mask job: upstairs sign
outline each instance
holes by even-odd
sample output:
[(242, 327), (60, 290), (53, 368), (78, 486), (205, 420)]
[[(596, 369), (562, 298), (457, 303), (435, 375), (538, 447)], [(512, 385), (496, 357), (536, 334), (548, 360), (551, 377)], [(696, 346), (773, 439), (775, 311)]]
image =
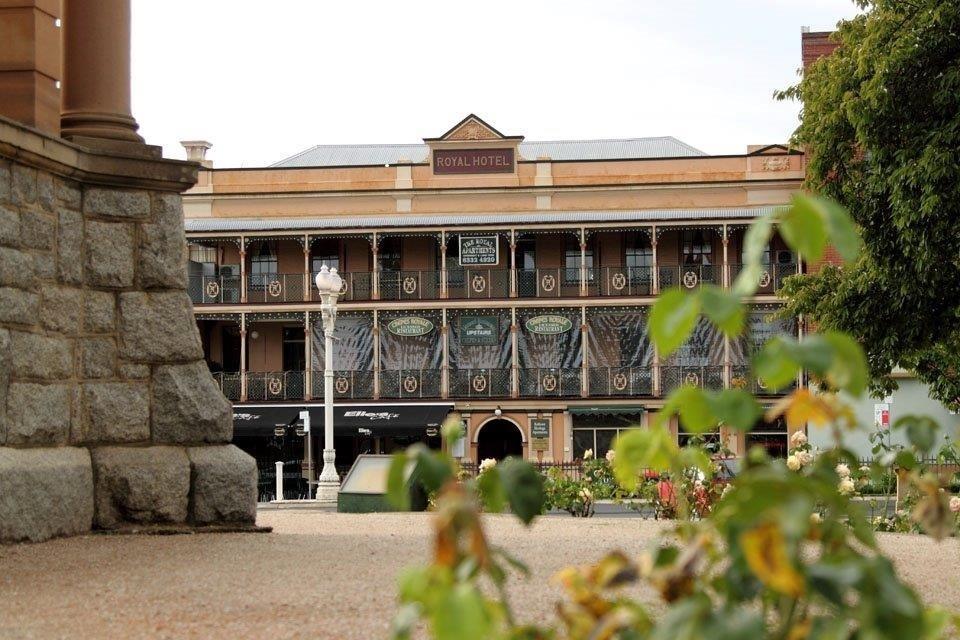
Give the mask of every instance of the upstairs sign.
[(434, 149), (433, 154), (433, 168), (434, 174), (441, 175), (503, 173), (514, 173), (514, 148), (491, 148), (489, 149)]

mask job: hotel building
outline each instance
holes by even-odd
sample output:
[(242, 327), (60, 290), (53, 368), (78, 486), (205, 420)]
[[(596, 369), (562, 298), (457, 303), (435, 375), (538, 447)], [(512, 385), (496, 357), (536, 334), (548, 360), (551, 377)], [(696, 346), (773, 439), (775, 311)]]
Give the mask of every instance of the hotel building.
[[(416, 144), (318, 145), (262, 169), (215, 169), (203, 158), (209, 143), (185, 142), (190, 158), (203, 162), (198, 184), (184, 196), (192, 300), (208, 363), (235, 409), (237, 442), (263, 458), (262, 446), (298, 446), (295, 425), (300, 409), (310, 408), (316, 435), (323, 401), (323, 343), (319, 297), (311, 281), (323, 263), (337, 268), (344, 280), (334, 337), (337, 465), (349, 464), (360, 451), (386, 452), (419, 439), (440, 447), (436, 426), (452, 411), (468, 426), (466, 444), (454, 453), (471, 461), (510, 454), (551, 461), (578, 459), (588, 448), (602, 456), (619, 429), (647, 424), (671, 390), (685, 383), (711, 388), (745, 387), (772, 403), (776, 394), (749, 375), (749, 356), (773, 334), (798, 332), (796, 323), (772, 319), (781, 280), (805, 267), (777, 236), (769, 244), (745, 339), (728, 340), (704, 321), (685, 345), (667, 358), (658, 353), (646, 334), (648, 311), (660, 292), (674, 286), (692, 290), (709, 283), (728, 288), (740, 271), (742, 238), (751, 221), (788, 202), (804, 178), (804, 154), (781, 145), (751, 146), (741, 155), (709, 155), (672, 137), (537, 142), (503, 133), (472, 114), (441, 135)], [(788, 445), (785, 425), (760, 423), (750, 434), (721, 431), (715, 436), (738, 455), (757, 443), (780, 455)]]

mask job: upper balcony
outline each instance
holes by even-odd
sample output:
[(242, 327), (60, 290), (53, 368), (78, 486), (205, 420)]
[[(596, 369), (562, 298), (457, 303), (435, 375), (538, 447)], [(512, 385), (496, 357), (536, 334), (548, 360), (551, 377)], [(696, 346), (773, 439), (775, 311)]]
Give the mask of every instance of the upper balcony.
[[(740, 272), (744, 226), (690, 226), (682, 227), (650, 227), (610, 230), (581, 227), (473, 232), (403, 233), (216, 238), (190, 237), (189, 294), (195, 305), (275, 304), (319, 302), (312, 280), (323, 264), (339, 268), (344, 284), (340, 302), (443, 300), (553, 299), (588, 297), (648, 297), (670, 287), (694, 289), (705, 284), (729, 286)], [(760, 274), (758, 295), (774, 295), (785, 277), (798, 273), (798, 260), (775, 235), (764, 257), (765, 270)]]

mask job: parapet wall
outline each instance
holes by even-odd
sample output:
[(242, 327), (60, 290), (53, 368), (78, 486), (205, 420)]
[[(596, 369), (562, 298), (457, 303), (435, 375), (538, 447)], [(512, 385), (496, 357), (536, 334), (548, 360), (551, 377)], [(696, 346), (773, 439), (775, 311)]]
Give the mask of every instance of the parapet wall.
[(253, 459), (231, 445), (233, 412), (208, 373), (186, 290), (185, 241), (180, 193), (194, 183), (197, 164), (88, 151), (0, 118), (0, 542), (43, 539), (129, 525), (254, 523), (257, 473)]

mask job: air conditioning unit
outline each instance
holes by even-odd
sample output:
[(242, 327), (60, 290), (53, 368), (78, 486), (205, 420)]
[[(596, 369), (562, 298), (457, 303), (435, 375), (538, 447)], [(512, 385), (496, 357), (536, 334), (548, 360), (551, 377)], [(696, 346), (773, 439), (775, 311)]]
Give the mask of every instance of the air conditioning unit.
[(221, 265), (219, 268), (219, 275), (226, 278), (231, 277), (240, 277), (240, 265)]

